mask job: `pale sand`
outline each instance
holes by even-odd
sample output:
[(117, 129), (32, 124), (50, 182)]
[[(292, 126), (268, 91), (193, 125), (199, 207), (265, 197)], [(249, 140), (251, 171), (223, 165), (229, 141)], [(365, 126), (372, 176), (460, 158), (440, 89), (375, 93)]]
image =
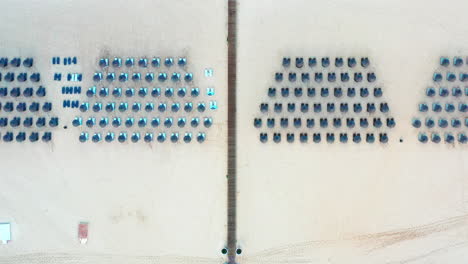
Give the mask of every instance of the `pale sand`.
[[(410, 126), (410, 120), (416, 114), (418, 102), (424, 98), (424, 90), (430, 84), (440, 56), (468, 55), (466, 19), (467, 1), (384, 1), (356, 0), (308, 1), (304, 0), (278, 1), (265, 0), (255, 1), (242, 0), (239, 9), (239, 92), (238, 227), (238, 240), (244, 251), (240, 263), (444, 263), (466, 263), (468, 256), (468, 156), (467, 147), (453, 149), (444, 145), (420, 144), (416, 138), (417, 131)], [(273, 74), (281, 68), (281, 58), (285, 56), (370, 56), (397, 125), (390, 133), (390, 142), (385, 146), (361, 144), (305, 144), (271, 143), (264, 145), (258, 141), (259, 130), (252, 126), (253, 118), (259, 114), (258, 105), (267, 98), (266, 89), (274, 83)], [(405, 143), (397, 142), (401, 136)]]
[[(0, 263), (70, 263), (107, 263), (148, 263), (154, 261), (165, 263), (191, 263), (195, 261), (210, 263), (224, 262), (221, 252), (226, 240), (226, 82), (226, 37), (227, 5), (222, 1), (213, 0), (193, 1), (156, 1), (152, 0), (134, 1), (5, 1), (1, 3), (3, 13), (0, 26), (3, 38), (0, 42), (1, 56), (33, 56), (54, 104), (55, 113), (60, 110), (61, 126), (67, 124), (69, 129), (55, 132), (53, 144), (1, 144), (0, 153), (1, 166), (0, 185), (0, 221), (12, 222), (12, 241), (7, 245), (0, 245)], [(77, 111), (63, 110), (60, 89), (66, 83), (52, 82), (53, 72), (82, 72), (85, 80), (81, 85), (85, 89), (91, 86), (91, 77), (100, 55), (139, 56), (187, 56), (188, 68), (195, 73), (195, 83), (204, 91), (208, 85), (215, 87), (219, 108), (213, 115), (215, 123), (207, 132), (207, 141), (201, 145), (196, 142), (189, 144), (153, 143), (152, 147), (144, 143), (82, 144), (77, 141), (79, 130), (70, 125)], [(78, 66), (51, 66), (51, 56), (78, 56)], [(89, 238), (86, 246), (78, 243), (78, 225), (79, 221), (89, 221)], [(204, 68), (214, 68), (214, 76), (210, 79), (204, 78)]]

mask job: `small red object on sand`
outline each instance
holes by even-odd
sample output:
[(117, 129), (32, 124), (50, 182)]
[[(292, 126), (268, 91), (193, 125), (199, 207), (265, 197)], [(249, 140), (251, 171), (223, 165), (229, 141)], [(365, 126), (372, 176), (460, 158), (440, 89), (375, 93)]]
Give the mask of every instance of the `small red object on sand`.
[(81, 244), (85, 244), (87, 243), (88, 235), (88, 223), (86, 222), (80, 222), (78, 228), (78, 237), (80, 241)]

